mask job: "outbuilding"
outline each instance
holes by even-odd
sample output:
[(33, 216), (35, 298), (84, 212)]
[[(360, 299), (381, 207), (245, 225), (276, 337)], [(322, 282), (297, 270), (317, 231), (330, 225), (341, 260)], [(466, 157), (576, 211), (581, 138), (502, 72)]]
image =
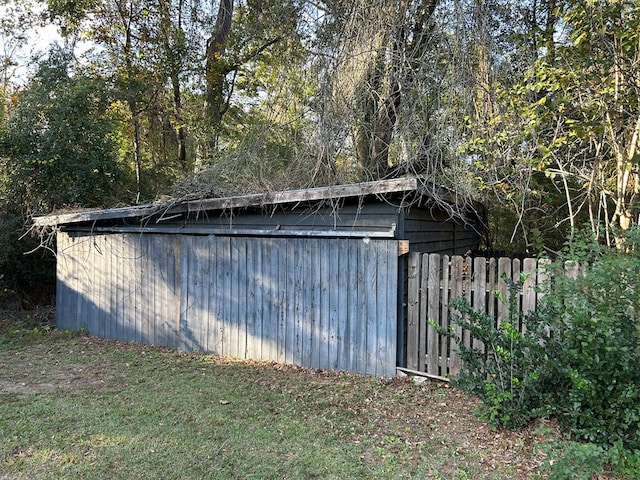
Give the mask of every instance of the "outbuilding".
[(96, 336), (240, 358), (281, 362), (315, 368), (344, 370), (391, 377), (404, 362), (406, 315), (406, 267), (403, 254), (409, 251), (461, 254), (477, 248), (481, 237), (478, 219), (471, 212), (466, 220), (454, 219), (426, 194), (418, 177), (374, 182), (121, 208), (50, 215), (34, 219), (37, 226), (55, 228), (57, 241), (56, 327), (63, 329), (83, 329)]

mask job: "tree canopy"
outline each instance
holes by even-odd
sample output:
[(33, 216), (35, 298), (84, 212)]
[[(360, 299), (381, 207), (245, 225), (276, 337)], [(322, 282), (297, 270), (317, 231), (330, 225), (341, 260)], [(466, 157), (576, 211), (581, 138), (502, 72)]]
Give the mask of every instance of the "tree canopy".
[[(620, 231), (638, 223), (640, 108), (640, 6), (632, 0), (553, 0), (510, 2), (503, 0), (130, 0), (1, 0), (2, 108), (0, 116), (0, 147), (3, 212), (46, 213), (55, 208), (104, 206), (147, 201), (162, 195), (213, 195), (310, 186), (419, 174), (438, 202), (444, 187), (455, 194), (462, 209), (481, 201), (489, 210), (490, 248), (510, 253), (558, 249), (583, 223), (589, 225), (595, 237), (613, 246)], [(23, 33), (46, 23), (57, 25), (61, 38), (45, 55), (31, 60), (31, 73), (18, 79), (16, 66), (25, 64), (25, 47), (34, 41)]]

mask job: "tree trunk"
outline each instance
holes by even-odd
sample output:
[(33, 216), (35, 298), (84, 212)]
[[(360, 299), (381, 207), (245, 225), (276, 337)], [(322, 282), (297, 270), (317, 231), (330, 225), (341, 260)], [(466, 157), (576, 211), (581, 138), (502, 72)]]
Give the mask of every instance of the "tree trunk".
[(172, 43), (176, 36), (174, 30), (177, 31), (178, 35), (182, 37), (182, 10), (183, 4), (181, 0), (178, 5), (177, 19), (177, 27), (174, 29), (170, 8), (170, 0), (160, 0), (162, 37), (165, 54), (168, 64), (172, 90), (175, 129), (177, 144), (177, 161), (183, 171), (187, 172), (187, 164), (186, 145), (187, 137), (183, 113), (181, 85), (179, 75), (182, 68), (182, 62), (180, 58), (182, 51), (174, 51), (174, 43)]
[[(387, 177), (398, 170), (390, 166), (389, 150), (393, 140), (399, 112), (403, 99), (403, 90), (410, 88), (415, 79), (415, 72), (420, 63), (431, 33), (430, 21), (439, 0), (422, 0), (415, 10), (412, 10), (410, 1), (405, 0), (397, 4), (394, 14), (396, 20), (387, 40), (386, 50), (379, 53), (372, 70), (369, 87), (373, 87), (364, 106), (372, 110), (364, 113), (363, 119), (370, 119), (360, 129), (358, 149), (361, 163), (367, 176), (374, 179)], [(408, 18), (412, 23), (407, 26)]]
[(221, 122), (225, 107), (224, 91), (228, 69), (227, 63), (224, 57), (232, 24), (233, 8), (233, 0), (220, 0), (215, 27), (211, 37), (207, 40), (205, 75), (206, 88), (205, 109), (205, 117), (214, 136), (213, 140), (214, 144)]

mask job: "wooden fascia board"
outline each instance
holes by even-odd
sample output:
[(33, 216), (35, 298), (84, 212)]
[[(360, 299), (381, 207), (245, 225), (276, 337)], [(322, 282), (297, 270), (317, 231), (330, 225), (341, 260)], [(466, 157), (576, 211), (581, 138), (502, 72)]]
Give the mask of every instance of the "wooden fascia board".
[(159, 204), (157, 205), (144, 205), (132, 207), (127, 207), (102, 210), (91, 210), (61, 214), (55, 214), (37, 217), (33, 217), (34, 225), (43, 227), (75, 223), (92, 222), (112, 219), (135, 218), (139, 217), (142, 218), (158, 214), (169, 215), (183, 213), (187, 210), (185, 205), (178, 205), (168, 206)]
[(212, 210), (221, 210), (235, 208), (244, 208), (248, 207), (324, 200), (408, 191), (417, 190), (417, 180), (413, 178), (398, 179), (355, 184), (313, 188), (308, 189), (246, 195), (193, 201), (187, 202), (188, 212), (198, 212)]
[(115, 219), (134, 218), (143, 218), (159, 214), (159, 220), (180, 213), (196, 213), (211, 210), (220, 210), (258, 206), (325, 200), (409, 191), (416, 191), (418, 187), (418, 182), (416, 178), (402, 178), (354, 184), (332, 186), (268, 193), (254, 194), (202, 200), (195, 200), (173, 205), (161, 204), (118, 208), (103, 210), (94, 210), (42, 216), (33, 218), (34, 224), (41, 227)]

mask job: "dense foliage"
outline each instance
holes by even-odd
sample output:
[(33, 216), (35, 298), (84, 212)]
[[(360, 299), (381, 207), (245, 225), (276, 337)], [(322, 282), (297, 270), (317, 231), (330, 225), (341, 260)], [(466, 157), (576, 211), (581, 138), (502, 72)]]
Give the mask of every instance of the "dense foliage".
[[(22, 196), (9, 187), (1, 195), (19, 199), (25, 216), (69, 205), (85, 207), (147, 201), (162, 195), (224, 194), (355, 181), (410, 174), (422, 175), (426, 188), (454, 215), (480, 201), (488, 207), (491, 249), (509, 252), (557, 250), (582, 222), (590, 222), (592, 235), (610, 246), (616, 243), (615, 227), (626, 229), (638, 221), (640, 106), (638, 29), (640, 8), (635, 1), (389, 0), (372, 3), (367, 0), (219, 0), (0, 0), (0, 74), (3, 183), (29, 186)], [(56, 25), (61, 36), (57, 47), (27, 50), (41, 25)], [(449, 205), (440, 185), (454, 192), (459, 203)], [(33, 115), (40, 108), (50, 124)]]
[(58, 50), (42, 61), (32, 80), (16, 101), (0, 135), (0, 165), (3, 173), (0, 177), (0, 270), (3, 274), (0, 284), (6, 291), (6, 297), (11, 298), (11, 293), (37, 295), (33, 299), (52, 292), (53, 260), (49, 251), (40, 250), (28, 255), (24, 255), (38, 246), (40, 239), (30, 234), (30, 216), (34, 213), (48, 212), (59, 208), (108, 206), (125, 197), (122, 192), (127, 189), (128, 168), (118, 159), (118, 118), (113, 114), (111, 99), (103, 81), (70, 70), (69, 59)]
[(546, 351), (549, 359), (546, 368), (546, 377), (540, 380), (549, 408), (563, 426), (577, 438), (608, 446), (618, 443), (633, 449), (640, 449), (640, 372), (637, 367), (640, 363), (640, 292), (637, 285), (637, 279), (640, 273), (640, 231), (636, 227), (624, 236), (626, 251), (606, 251), (591, 242), (585, 243), (585, 249), (574, 247), (567, 260), (586, 264), (584, 273), (571, 278), (556, 271), (551, 285), (538, 313), (551, 326), (551, 334), (546, 343)]
[[(464, 370), (457, 380), (459, 385), (480, 397), (485, 405), (484, 415), (487, 420), (499, 427), (519, 427), (538, 417), (552, 416), (573, 441), (591, 443), (591, 451), (577, 443), (572, 447), (576, 454), (585, 455), (592, 460), (590, 452), (599, 452), (599, 457), (624, 464), (618, 457), (628, 455), (640, 448), (640, 373), (637, 367), (640, 362), (640, 293), (637, 287), (637, 279), (640, 274), (640, 229), (634, 227), (621, 237), (624, 248), (613, 249), (601, 247), (588, 234), (585, 240), (576, 241), (556, 260), (548, 265), (549, 281), (542, 289), (544, 295), (536, 312), (525, 315), (518, 314), (517, 302), (521, 282), (509, 282), (509, 318), (497, 325), (493, 317), (475, 312), (464, 299), (452, 303), (458, 312), (453, 319), (454, 324), (469, 330), (473, 337), (482, 341), (483, 347), (460, 347)], [(522, 321), (527, 326), (523, 333), (519, 327)], [(446, 334), (456, 337), (455, 328)], [(612, 448), (612, 453), (602, 454)]]
[[(523, 274), (519, 282), (514, 282), (506, 277), (502, 278), (508, 283), (508, 299), (498, 298), (509, 303), (509, 315), (497, 328), (494, 316), (475, 311), (464, 297), (455, 299), (449, 304), (453, 311), (452, 324), (469, 332), (472, 338), (481, 341), (482, 345), (466, 346), (459, 335), (460, 329), (456, 328), (441, 332), (455, 339), (464, 367), (455, 380), (457, 385), (482, 399), (486, 408), (483, 413), (484, 418), (494, 426), (514, 428), (523, 426), (541, 414), (540, 381), (541, 371), (544, 367), (544, 360), (547, 356), (545, 343), (540, 340), (546, 337), (548, 325), (536, 316), (525, 317), (515, 304), (526, 275)], [(526, 321), (526, 329), (519, 328)]]

